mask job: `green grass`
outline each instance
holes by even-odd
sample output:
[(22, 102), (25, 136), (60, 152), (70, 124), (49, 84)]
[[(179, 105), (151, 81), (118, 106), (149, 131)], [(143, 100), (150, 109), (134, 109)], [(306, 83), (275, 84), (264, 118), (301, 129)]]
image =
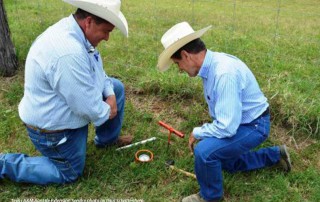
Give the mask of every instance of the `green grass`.
[[(117, 29), (113, 32), (109, 41), (100, 45), (99, 49), (102, 55), (106, 71), (109, 75), (120, 78), (126, 86), (127, 100), (125, 111), (125, 119), (122, 133), (135, 135), (135, 142), (155, 136), (157, 141), (118, 152), (114, 147), (100, 150), (96, 149), (93, 143), (94, 130), (91, 125), (89, 135), (86, 168), (83, 176), (75, 184), (42, 186), (14, 183), (7, 180), (0, 181), (0, 201), (10, 201), (17, 198), (61, 199), (66, 198), (81, 199), (144, 199), (144, 201), (177, 201), (183, 197), (198, 192), (199, 188), (196, 181), (166, 169), (164, 165), (165, 160), (171, 158), (175, 160), (178, 167), (193, 173), (193, 157), (189, 155), (187, 146), (188, 138), (181, 139), (173, 137), (173, 144), (168, 149), (166, 143), (167, 133), (157, 125), (157, 120), (162, 120), (189, 135), (194, 127), (206, 122), (211, 121), (203, 98), (201, 79), (192, 79), (172, 68), (164, 73), (159, 73), (156, 68), (157, 58), (162, 49), (160, 38), (165, 31), (177, 22), (188, 21), (196, 30), (212, 24), (214, 28), (202, 37), (208, 48), (212, 50), (236, 55), (249, 65), (256, 76), (261, 88), (268, 98), (271, 105), (273, 124), (270, 138), (262, 146), (268, 146), (286, 143), (290, 148), (294, 166), (293, 171), (286, 175), (276, 168), (269, 168), (252, 172), (232, 174), (224, 173), (225, 201), (289, 201), (293, 202), (308, 201), (320, 201), (320, 162), (318, 157), (320, 153), (320, 117), (320, 78), (320, 29), (320, 9), (316, 0), (296, 1), (241, 1), (203, 0), (199, 1), (139, 0), (123, 0), (123, 11), (129, 23), (129, 38), (125, 39)], [(14, 78), (0, 78), (0, 152), (20, 152), (32, 155), (39, 155), (28, 138), (24, 127), (18, 115), (18, 104), (23, 95), (23, 77), (24, 61), (33, 40), (49, 26), (75, 10), (61, 1), (49, 0), (4, 0), (12, 36), (17, 51), (21, 69)], [(154, 162), (147, 164), (134, 164), (134, 152), (144, 148), (149, 149), (155, 153)]]

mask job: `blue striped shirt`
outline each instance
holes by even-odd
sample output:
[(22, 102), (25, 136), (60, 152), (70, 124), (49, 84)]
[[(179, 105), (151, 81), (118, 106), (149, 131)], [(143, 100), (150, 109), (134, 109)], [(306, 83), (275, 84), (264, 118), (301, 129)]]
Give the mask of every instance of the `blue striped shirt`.
[(72, 15), (61, 20), (49, 28), (37, 38), (31, 47), (26, 60), (25, 69), (25, 78), (24, 95), (19, 105), (19, 113), (20, 117), (24, 123), (47, 130), (72, 129), (79, 128), (91, 122), (97, 126), (101, 125), (109, 118), (110, 112), (110, 106), (102, 100), (103, 98), (114, 94), (112, 82), (105, 73), (103, 67), (102, 60), (99, 54), (85, 37), (80, 27)]
[(269, 105), (266, 98), (261, 91), (257, 82), (254, 76), (248, 67), (241, 60), (234, 56), (223, 53), (214, 52), (207, 50), (206, 56), (198, 74), (202, 78), (205, 98), (208, 105), (210, 115), (213, 119), (213, 123), (206, 123), (199, 127), (193, 128), (193, 134), (196, 139), (202, 139), (208, 137), (226, 138), (235, 135), (240, 124), (249, 123), (258, 117), (266, 110)]

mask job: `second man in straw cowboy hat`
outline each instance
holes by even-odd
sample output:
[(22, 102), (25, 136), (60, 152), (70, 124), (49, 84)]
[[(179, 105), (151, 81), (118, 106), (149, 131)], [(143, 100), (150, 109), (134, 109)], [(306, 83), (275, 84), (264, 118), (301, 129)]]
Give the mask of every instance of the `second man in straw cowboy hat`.
[(72, 182), (82, 175), (85, 166), (86, 148), (89, 122), (94, 123), (96, 134), (94, 140), (96, 147), (104, 147), (112, 144), (125, 145), (131, 143), (133, 137), (129, 136), (119, 137), (124, 114), (125, 96), (123, 84), (117, 79), (108, 77), (103, 68), (102, 58), (96, 48), (101, 41), (108, 41), (110, 33), (117, 27), (127, 38), (128, 34), (128, 27), (127, 22), (120, 9), (121, 4), (120, 0), (63, 0), (79, 9), (74, 14), (61, 20), (50, 27), (35, 40), (27, 56), (25, 68), (25, 82), (24, 95), (19, 106), (19, 114), (27, 129), (30, 138), (36, 148), (44, 156), (30, 157), (24, 154), (0, 154), (0, 179), (6, 177), (14, 181), (42, 184), (56, 183), (60, 184)]
[[(167, 70), (173, 62), (176, 64), (180, 70), (184, 71), (191, 77), (199, 76), (202, 80), (204, 97), (207, 103), (210, 115), (214, 120), (210, 123), (206, 123), (201, 126), (195, 127), (189, 137), (189, 148), (194, 153), (195, 161), (195, 171), (200, 188), (200, 193), (191, 195), (181, 201), (186, 202), (211, 201), (220, 201), (223, 197), (223, 184), (222, 169), (232, 173), (240, 171), (248, 171), (274, 165), (281, 162), (285, 171), (290, 171), (291, 165), (289, 154), (285, 145), (262, 148), (253, 152), (252, 150), (266, 140), (269, 135), (270, 127), (270, 122), (269, 105), (266, 98), (261, 91), (257, 82), (254, 76), (246, 64), (236, 57), (228, 54), (216, 52), (207, 49), (200, 37), (211, 27), (207, 27), (195, 32), (187, 22), (183, 22), (175, 25), (164, 34), (161, 41), (165, 49), (159, 57), (158, 66), (161, 71)], [(199, 141), (195, 148), (194, 144)]]

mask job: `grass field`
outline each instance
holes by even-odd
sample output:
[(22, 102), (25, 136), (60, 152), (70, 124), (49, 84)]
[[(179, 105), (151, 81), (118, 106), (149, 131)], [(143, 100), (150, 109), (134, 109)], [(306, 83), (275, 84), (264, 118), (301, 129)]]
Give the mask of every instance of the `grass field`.
[[(153, 136), (159, 139), (154, 142), (121, 151), (115, 151), (114, 147), (97, 150), (93, 144), (94, 128), (90, 126), (86, 167), (84, 175), (75, 184), (60, 186), (56, 185), (40, 186), (14, 183), (7, 180), (0, 181), (0, 201), (10, 201), (14, 199), (142, 199), (146, 201), (177, 201), (183, 197), (198, 192), (197, 181), (166, 169), (164, 163), (166, 159), (174, 159), (178, 167), (193, 173), (193, 157), (188, 154), (187, 139), (173, 138), (173, 144), (168, 148), (166, 143), (167, 133), (156, 124), (160, 119), (189, 135), (194, 127), (206, 122), (211, 121), (203, 98), (200, 78), (192, 79), (172, 68), (164, 73), (159, 73), (155, 68), (158, 55), (162, 50), (160, 39), (163, 33), (177, 22), (188, 21), (196, 30), (212, 24), (214, 28), (203, 37), (208, 48), (215, 51), (229, 53), (237, 56), (247, 63), (256, 76), (262, 89), (270, 102), (272, 114), (272, 129), (270, 137), (262, 146), (285, 144), (289, 145), (294, 165), (293, 171), (286, 175), (277, 168), (271, 168), (245, 173), (230, 174), (224, 173), (225, 201), (288, 201), (292, 202), (309, 201), (320, 201), (320, 145), (319, 141), (320, 137), (320, 78), (320, 9), (318, 0), (292, 1), (255, 1), (251, 0), (243, 1), (202, 0), (198, 1), (140, 0), (123, 0), (123, 11), (129, 23), (129, 38), (125, 39), (118, 30), (113, 32), (109, 41), (100, 45), (99, 49), (103, 57), (105, 68), (108, 75), (120, 78), (125, 83), (127, 96), (123, 134), (133, 134), (136, 142)], [(17, 111), (18, 104), (23, 95), (23, 76), (24, 62), (32, 41), (49, 26), (74, 11), (72, 7), (60, 1), (52, 0), (4, 0), (12, 36), (19, 57), (20, 69), (15, 77), (9, 78), (0, 78), (0, 152), (20, 152), (32, 155), (39, 155), (28, 138)], [(149, 149), (155, 153), (154, 162), (147, 164), (134, 164), (134, 153), (139, 149)]]

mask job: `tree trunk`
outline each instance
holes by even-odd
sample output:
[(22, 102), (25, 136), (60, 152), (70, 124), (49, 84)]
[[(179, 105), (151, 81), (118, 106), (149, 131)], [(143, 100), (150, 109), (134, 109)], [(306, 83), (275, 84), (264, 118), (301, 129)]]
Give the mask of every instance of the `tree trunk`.
[(0, 75), (8, 77), (9, 76), (13, 76), (15, 73), (18, 67), (18, 62), (14, 46), (11, 40), (10, 36), (10, 32), (8, 23), (5, 10), (4, 7), (3, 0), (0, 0)]

